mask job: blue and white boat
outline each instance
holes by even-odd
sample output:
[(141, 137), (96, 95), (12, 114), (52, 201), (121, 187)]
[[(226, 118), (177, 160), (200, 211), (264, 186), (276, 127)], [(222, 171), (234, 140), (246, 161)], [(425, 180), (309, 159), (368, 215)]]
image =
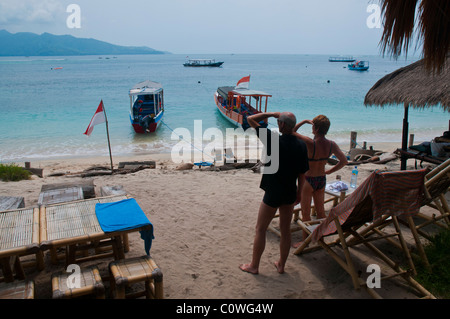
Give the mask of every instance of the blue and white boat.
[(130, 121), (136, 133), (154, 133), (160, 124), (164, 114), (164, 101), (163, 88), (161, 84), (153, 81), (144, 81), (137, 84), (129, 91), (130, 101)]
[(348, 65), (348, 69), (350, 70), (365, 71), (369, 69), (369, 61), (356, 61), (356, 62), (349, 64)]

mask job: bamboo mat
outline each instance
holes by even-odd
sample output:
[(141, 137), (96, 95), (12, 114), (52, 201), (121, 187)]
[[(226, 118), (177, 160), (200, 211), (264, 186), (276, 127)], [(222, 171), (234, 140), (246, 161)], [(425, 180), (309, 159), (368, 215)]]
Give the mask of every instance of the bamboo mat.
[(125, 195), (116, 196), (103, 197), (47, 206), (41, 208), (40, 234), (41, 242), (48, 242), (72, 238), (87, 237), (93, 234), (103, 233), (96, 216), (95, 211), (95, 205), (98, 203), (106, 203), (119, 201), (129, 198)]
[(0, 257), (2, 252), (17, 249), (31, 249), (39, 246), (39, 212), (38, 208), (25, 208), (16, 210), (6, 211), (0, 213)]

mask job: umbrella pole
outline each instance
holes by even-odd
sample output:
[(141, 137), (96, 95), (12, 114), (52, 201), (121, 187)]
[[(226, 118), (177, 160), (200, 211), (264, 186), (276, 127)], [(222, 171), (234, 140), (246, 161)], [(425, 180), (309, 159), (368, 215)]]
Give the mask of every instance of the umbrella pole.
[(406, 170), (407, 158), (406, 154), (407, 148), (407, 143), (409, 126), (408, 119), (408, 112), (409, 106), (406, 102), (404, 105), (404, 113), (402, 139), (402, 150), (404, 151), (401, 156), (401, 170)]

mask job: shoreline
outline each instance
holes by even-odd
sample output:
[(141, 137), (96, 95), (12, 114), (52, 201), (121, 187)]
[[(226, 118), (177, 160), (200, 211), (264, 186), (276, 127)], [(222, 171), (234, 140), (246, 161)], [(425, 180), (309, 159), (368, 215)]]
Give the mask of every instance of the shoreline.
[[(32, 159), (21, 161), (15, 161), (9, 162), (20, 166), (26, 162), (30, 162), (33, 168), (49, 169), (54, 172), (57, 168), (72, 167), (79, 166), (85, 168), (95, 165), (102, 165), (110, 167), (110, 158), (108, 154), (103, 155), (89, 155), (85, 156), (81, 155), (38, 159)], [(114, 167), (117, 167), (119, 162), (152, 160), (156, 162), (162, 162), (168, 165), (178, 165), (183, 163), (199, 161), (199, 154), (191, 154), (185, 157), (173, 159), (172, 154), (169, 152), (156, 153), (151, 151), (149, 152), (142, 152), (134, 154), (113, 156), (112, 157)], [(375, 150), (388, 153), (394, 152), (397, 148), (401, 148), (401, 143), (391, 142), (377, 142), (375, 143), (367, 143), (367, 148), (371, 147)], [(247, 151), (250, 159), (259, 158), (258, 149), (254, 149), (253, 151)], [(338, 144), (344, 153), (348, 153), (349, 143), (344, 144)]]

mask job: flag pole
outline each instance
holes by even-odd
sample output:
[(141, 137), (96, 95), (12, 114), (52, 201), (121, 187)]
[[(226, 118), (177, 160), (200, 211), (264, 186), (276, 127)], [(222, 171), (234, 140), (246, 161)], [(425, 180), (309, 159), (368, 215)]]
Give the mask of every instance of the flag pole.
[(109, 134), (108, 123), (106, 112), (103, 101), (102, 102), (104, 115), (105, 115), (106, 130), (107, 136), (108, 145), (110, 157), (111, 167), (111, 174), (113, 174), (113, 163), (111, 150)]

